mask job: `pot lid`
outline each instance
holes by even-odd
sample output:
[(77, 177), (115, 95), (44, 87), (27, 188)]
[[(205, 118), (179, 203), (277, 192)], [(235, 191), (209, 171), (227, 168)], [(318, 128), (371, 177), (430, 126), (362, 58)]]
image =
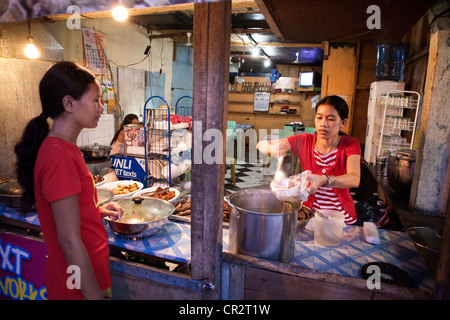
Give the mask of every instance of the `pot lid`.
[(0, 184), (0, 194), (7, 195), (22, 195), (23, 193), (23, 189), (17, 180), (10, 180), (10, 181), (3, 183)]
[(109, 146), (104, 145), (100, 145), (97, 143), (96, 143), (92, 145), (88, 145), (79, 147), (81, 150), (88, 151), (96, 151), (111, 150), (111, 147)]
[(105, 189), (97, 189), (97, 194), (99, 205), (101, 205), (105, 204), (113, 199), (114, 195), (114, 194), (111, 190)]
[(119, 201), (119, 203), (123, 211), (122, 217), (119, 222), (132, 224), (152, 222), (167, 218), (174, 212), (174, 206), (170, 203), (168, 201), (157, 198), (151, 198), (145, 199), (141, 197), (136, 197), (136, 198)]

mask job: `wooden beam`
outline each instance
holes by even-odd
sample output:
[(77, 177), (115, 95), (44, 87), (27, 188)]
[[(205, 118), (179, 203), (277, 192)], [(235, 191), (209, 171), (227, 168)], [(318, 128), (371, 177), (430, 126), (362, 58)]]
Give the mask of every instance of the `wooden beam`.
[[(164, 6), (160, 6), (141, 8), (135, 8), (129, 9), (129, 16), (144, 15), (153, 14), (157, 14), (181, 11), (194, 11), (194, 3), (192, 2), (190, 3), (186, 3), (176, 4)], [(257, 8), (257, 3), (253, 0), (232, 0), (232, 9)], [(111, 11), (98, 11), (94, 12), (84, 12), (82, 18), (111, 18), (112, 16)], [(55, 21), (68, 19), (71, 14), (59, 14), (55, 15), (48, 15), (47, 17)]]
[[(226, 130), (226, 124), (228, 108), (228, 83), (231, 21), (231, 0), (206, 3), (196, 3), (194, 11), (194, 52), (193, 85), (193, 141), (192, 164), (192, 187), (191, 195), (192, 199), (191, 232), (191, 273), (193, 279), (203, 281), (203, 299), (218, 299), (220, 295), (222, 246), (222, 233), (225, 160), (225, 147), (223, 143)], [(208, 129), (222, 134), (212, 139), (221, 139), (222, 149), (214, 152), (222, 152), (222, 158), (217, 163), (207, 164), (202, 152), (211, 144), (219, 141), (209, 141), (204, 135)]]
[(270, 28), (277, 38), (281, 40), (285, 40), (285, 39), (281, 32), (279, 28), (279, 21), (278, 17), (272, 15), (272, 12), (274, 12), (274, 10), (272, 10), (266, 6), (265, 2), (262, 0), (254, 0), (261, 11), (270, 27)]

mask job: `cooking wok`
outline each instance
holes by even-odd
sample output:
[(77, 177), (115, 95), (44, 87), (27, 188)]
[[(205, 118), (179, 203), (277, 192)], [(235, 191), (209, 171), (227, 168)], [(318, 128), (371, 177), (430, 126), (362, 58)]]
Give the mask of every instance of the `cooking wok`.
[(121, 220), (112, 221), (109, 217), (105, 217), (113, 231), (119, 234), (130, 236), (140, 236), (145, 237), (153, 235), (162, 229), (168, 221), (169, 216), (173, 213), (175, 209), (173, 205), (167, 201), (157, 198), (149, 198), (145, 199), (141, 197), (133, 197), (135, 198), (122, 200), (118, 202), (122, 209), (123, 213)]
[(92, 159), (90, 160), (97, 159), (101, 159), (106, 158), (110, 155), (111, 147), (109, 146), (99, 145), (98, 143), (94, 143), (96, 144), (90, 145), (80, 146), (79, 148), (81, 152), (82, 152), (85, 159)]
[(23, 193), (23, 190), (17, 180), (11, 180), (0, 184), (0, 198), (1, 200), (6, 206), (14, 208), (21, 208), (22, 206), (21, 198)]

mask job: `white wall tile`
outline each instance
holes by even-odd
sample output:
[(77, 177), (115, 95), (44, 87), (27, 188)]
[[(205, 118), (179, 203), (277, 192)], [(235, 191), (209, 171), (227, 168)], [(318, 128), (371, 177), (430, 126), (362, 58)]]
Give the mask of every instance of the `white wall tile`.
[(77, 140), (77, 146), (90, 145), (96, 143), (103, 145), (108, 145), (112, 139), (115, 133), (114, 124), (114, 114), (102, 114), (97, 128), (91, 129), (83, 129), (80, 134)]

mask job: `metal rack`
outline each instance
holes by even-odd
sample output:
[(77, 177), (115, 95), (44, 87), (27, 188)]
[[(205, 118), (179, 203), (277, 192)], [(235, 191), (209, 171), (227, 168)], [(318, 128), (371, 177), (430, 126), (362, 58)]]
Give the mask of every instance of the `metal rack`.
[[(146, 102), (144, 108), (144, 123), (145, 157), (145, 167), (147, 171), (147, 186), (150, 186), (159, 181), (165, 182), (171, 187), (174, 176), (172, 167), (172, 163), (177, 158), (174, 153), (176, 148), (172, 148), (175, 141), (172, 141), (172, 135), (174, 130), (188, 128), (188, 124), (179, 124), (171, 125), (171, 110), (165, 99), (159, 96), (151, 96)], [(165, 104), (161, 106), (148, 106), (153, 99), (159, 99)], [(175, 177), (181, 175), (175, 173)], [(189, 97), (185, 96), (179, 99)]]
[[(413, 146), (415, 133), (420, 102), (420, 94), (414, 91), (398, 90), (390, 90), (388, 93), (377, 98), (381, 100), (376, 102), (384, 106), (382, 116), (381, 118), (376, 118), (375, 123), (381, 127), (379, 137), (373, 139), (377, 147), (377, 156), (380, 156), (384, 150), (395, 151), (401, 149), (412, 149)], [(411, 131), (411, 140), (408, 142), (402, 135), (402, 131)], [(403, 115), (406, 109), (414, 110), (414, 120), (410, 117)]]
[[(159, 96), (153, 96), (146, 100), (144, 107), (144, 123), (145, 157), (145, 167), (147, 171), (147, 186), (151, 186), (155, 182), (159, 180), (167, 180), (170, 187), (172, 183), (171, 170), (169, 170), (168, 179), (162, 179), (162, 169), (167, 165), (170, 169), (171, 159), (170, 151), (171, 147), (170, 142), (170, 108), (165, 99)], [(166, 107), (153, 107), (147, 108), (148, 103), (156, 98), (162, 100)], [(169, 152), (164, 152), (166, 145)]]
[[(194, 99), (190, 96), (186, 96), (188, 95), (184, 96), (183, 96), (178, 99), (175, 105), (175, 114), (180, 114), (178, 106), (179, 102), (183, 99), (187, 98), (192, 100)], [(189, 109), (191, 110), (190, 114), (192, 117), (192, 107), (190, 108), (183, 107), (180, 109), (186, 110), (184, 109)], [(185, 113), (184, 111), (183, 113)]]

